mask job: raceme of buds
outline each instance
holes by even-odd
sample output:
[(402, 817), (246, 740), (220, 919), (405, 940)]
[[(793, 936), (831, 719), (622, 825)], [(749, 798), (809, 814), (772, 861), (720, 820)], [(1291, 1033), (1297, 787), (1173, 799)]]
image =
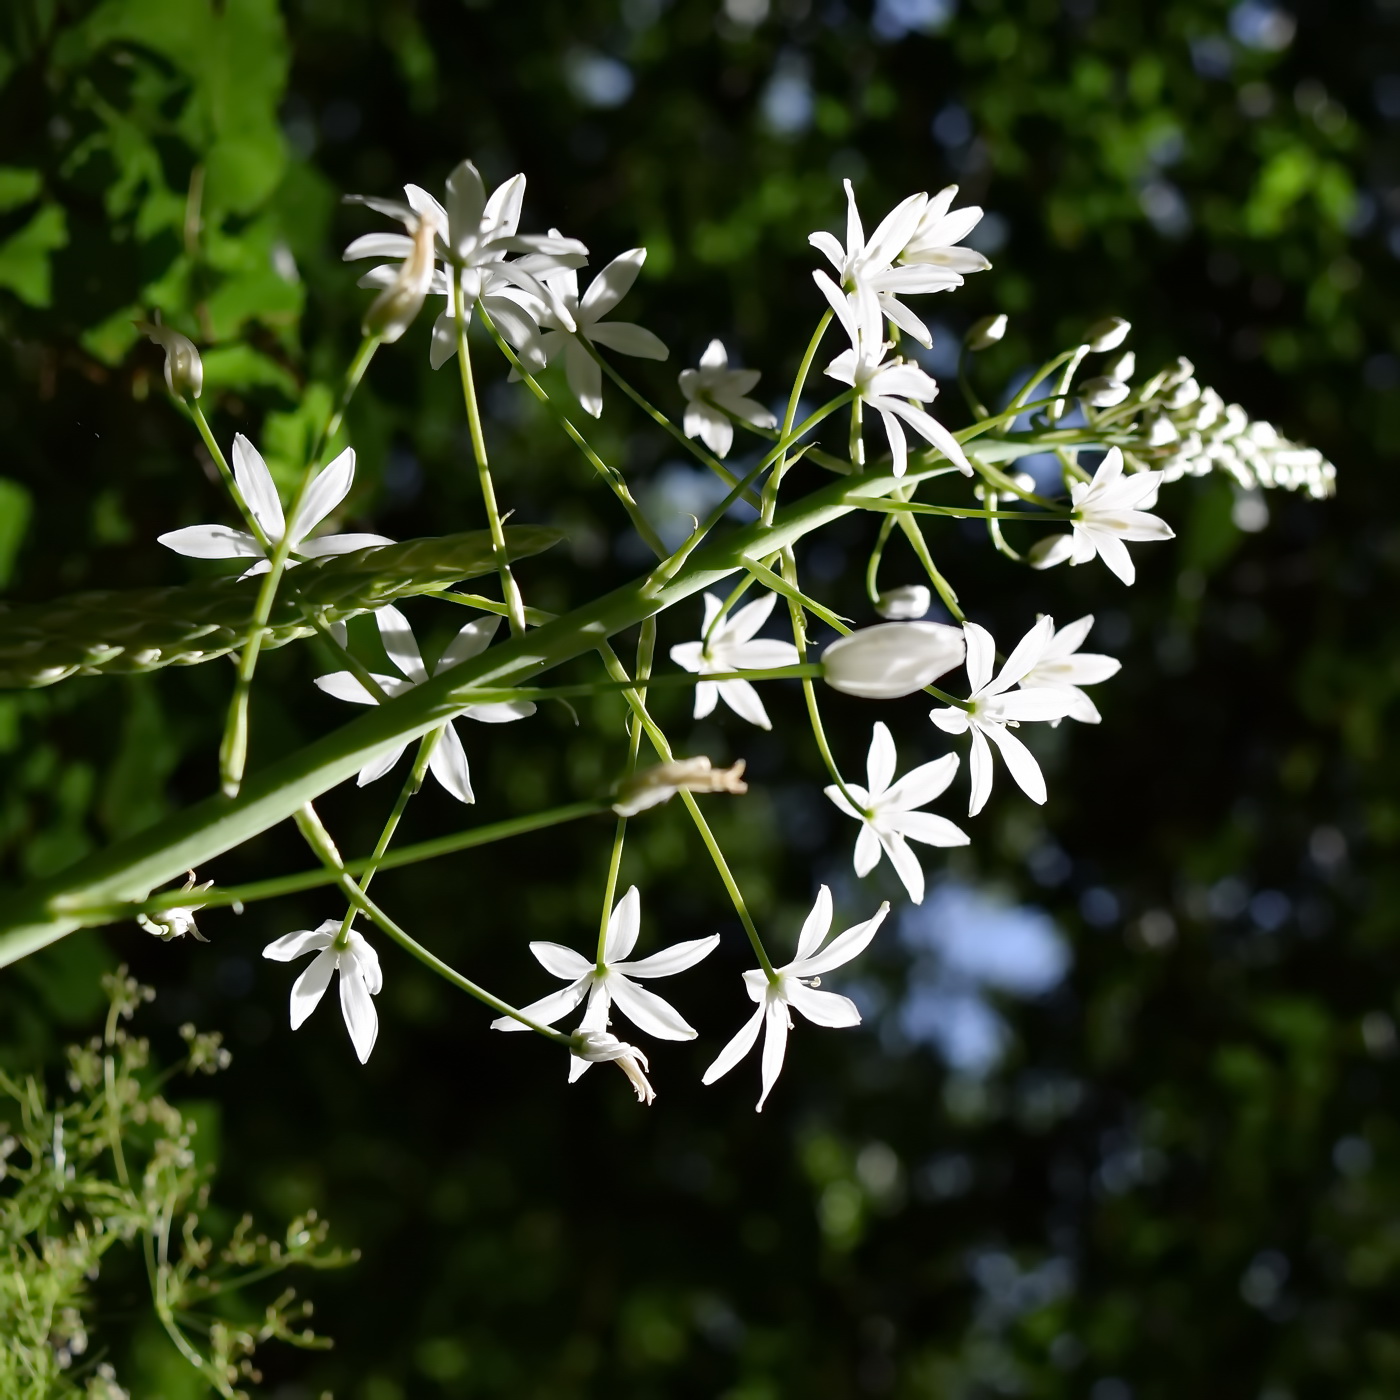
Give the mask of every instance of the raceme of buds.
[(890, 622), (857, 631), (835, 641), (823, 653), (824, 678), (829, 686), (846, 694), (869, 699), (894, 699), (910, 695), (961, 663), (966, 649), (962, 630), (933, 622)]
[(155, 322), (134, 321), (137, 328), (165, 351), (164, 374), (169, 391), (177, 397), (198, 399), (202, 393), (203, 375), (202, 361), (196, 346), (189, 338), (170, 327), (163, 325), (157, 311)]
[(900, 586), (880, 592), (875, 609), (881, 617), (893, 621), (904, 621), (921, 619), (927, 614), (932, 602), (931, 590), (924, 584)]
[(1007, 330), (1008, 317), (1003, 313), (998, 315), (984, 317), (973, 323), (965, 337), (965, 347), (971, 352), (978, 352), (989, 348), (1002, 340)]
[(1085, 335), (1085, 343), (1091, 352), (1104, 352), (1116, 349), (1123, 343), (1131, 329), (1130, 323), (1122, 317), (1111, 316), (1092, 323)]
[(1124, 401), (1131, 391), (1128, 385), (1114, 378), (1099, 376), (1086, 381), (1080, 386), (1080, 397), (1086, 403), (1095, 408), (1105, 408), (1114, 406)]
[(671, 761), (635, 773), (620, 783), (613, 810), (618, 816), (630, 817), (668, 800), (680, 791), (742, 795), (749, 791), (743, 779), (745, 761), (741, 759), (729, 768), (714, 768), (706, 755), (693, 758)]

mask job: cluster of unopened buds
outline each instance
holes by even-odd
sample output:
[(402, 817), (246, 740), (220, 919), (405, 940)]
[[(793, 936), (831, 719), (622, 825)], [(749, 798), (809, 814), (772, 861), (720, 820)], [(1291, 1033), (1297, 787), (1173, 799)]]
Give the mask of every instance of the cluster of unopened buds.
[[(1032, 802), (1048, 799), (1041, 767), (1021, 736), (1029, 725), (1101, 719), (1087, 688), (1116, 674), (1118, 660), (1085, 651), (1092, 615), (1060, 627), (1041, 615), (1004, 655), (987, 629), (967, 618), (931, 555), (921, 524), (943, 517), (980, 519), (1000, 551), (1041, 568), (1100, 560), (1126, 585), (1136, 577), (1129, 546), (1173, 537), (1154, 509), (1162, 484), (1220, 469), (1243, 487), (1280, 486), (1320, 496), (1332, 490), (1332, 466), (1199, 386), (1185, 360), (1136, 385), (1127, 322), (1110, 316), (987, 408), (971, 390), (967, 359), (1004, 339), (1005, 315), (978, 321), (964, 338), (962, 367), (972, 423), (954, 432), (930, 411), (940, 386), (901, 341), (928, 348), (933, 336), (907, 299), (952, 291), (990, 263), (964, 243), (982, 217), (979, 208), (954, 209), (956, 187), (904, 199), (867, 237), (848, 181), (845, 240), (823, 231), (810, 238), (830, 266), (813, 272), (824, 308), (789, 395), (771, 407), (755, 397), (759, 371), (734, 367), (719, 338), (679, 378), (680, 423), (651, 405), (618, 371), (607, 354), (664, 361), (668, 349), (645, 327), (612, 316), (644, 267), (644, 249), (623, 252), (580, 288), (589, 250), (561, 232), (520, 233), (525, 177), (516, 175), (489, 195), (474, 165), (465, 161), (448, 176), (443, 201), (410, 184), (403, 201), (354, 197), (403, 227), (356, 237), (344, 258), (378, 260), (360, 284), (376, 291), (340, 412), (378, 345), (399, 340), (430, 297), (441, 299), (428, 350), (434, 369), (456, 358), (502, 597), (455, 633), (430, 666), (399, 607), (377, 607), (378, 635), (393, 672), (372, 672), (351, 653), (343, 627), (322, 629), (345, 663), (315, 683), (337, 701), (386, 706), (468, 663), (487, 659), (504, 619), (516, 638), (534, 623), (506, 552), (466, 332), (474, 320), (602, 477), (658, 560), (636, 596), (660, 598), (741, 498), (759, 517), (721, 569), (738, 580), (727, 594), (698, 583), (672, 601), (704, 591), (699, 635), (670, 644), (671, 680), (692, 684), (695, 720), (726, 711), (749, 725), (771, 728), (760, 684), (798, 682), (836, 810), (855, 823), (854, 874), (867, 877), (887, 858), (912, 902), (923, 900), (926, 880), (917, 846), (958, 847), (971, 839), (953, 820), (928, 809), (956, 782), (961, 757), (950, 751), (902, 769), (890, 727), (878, 720), (869, 732), (863, 784), (846, 779), (823, 729), (815, 682), (868, 701), (931, 697), (929, 734), (967, 740), (969, 819), (986, 806), (999, 762)], [(615, 1014), (655, 1041), (688, 1041), (697, 1033), (674, 1006), (643, 984), (691, 969), (719, 945), (717, 933), (634, 957), (642, 929), (639, 889), (616, 895), (627, 822), (677, 796), (686, 804), (759, 963), (743, 980), (756, 1009), (705, 1071), (706, 1084), (726, 1074), (763, 1036), (761, 1109), (782, 1067), (793, 1011), (820, 1027), (851, 1027), (861, 1020), (854, 1001), (817, 984), (865, 950), (882, 926), (889, 904), (833, 937), (833, 895), (823, 884), (786, 963), (771, 958), (695, 797), (745, 793), (744, 767), (675, 756), (643, 693), (668, 678), (651, 673), (657, 608), (644, 612), (636, 666), (628, 672), (605, 641), (597, 648), (608, 674), (597, 682), (628, 699), (630, 746), (623, 774), (604, 802), (618, 817), (596, 946), (588, 951), (536, 940), (529, 949), (562, 988), (517, 1009), (476, 987), (419, 946), (365, 894), (408, 799), (428, 773), (461, 804), (475, 802), (467, 749), (454, 718), (495, 725), (529, 718), (544, 690), (483, 687), (434, 728), (381, 744), (357, 773), (361, 786), (388, 774), (417, 737), (414, 765), (373, 857), (352, 877), (312, 811), (297, 817), (305, 838), (350, 898), (345, 914), (274, 940), (264, 956), (286, 962), (315, 954), (291, 987), (291, 1026), (301, 1026), (337, 976), (342, 1012), (359, 1059), (368, 1060), (378, 1031), (379, 952), (355, 923), (359, 916), (498, 1011), (495, 1030), (537, 1032), (569, 1049), (571, 1081), (599, 1061), (619, 1064), (644, 1102), (653, 1099), (646, 1053), (612, 1033)], [(322, 469), (314, 456), (288, 513), (256, 447), (240, 434), (223, 475), (246, 528), (202, 524), (168, 532), (161, 542), (186, 555), (251, 561), (263, 617), (283, 573), (298, 563), (387, 544), (380, 535), (315, 533), (348, 497), (356, 460), (348, 447)], [(726, 484), (729, 495), (677, 550), (663, 546), (619, 471), (602, 460), (539, 374), (554, 363), (584, 414), (599, 416), (607, 378)], [(820, 497), (831, 517), (859, 510), (881, 517), (867, 572), (869, 605), (885, 620), (854, 630), (802, 587), (793, 543), (829, 518), (808, 503)], [(190, 408), (217, 462), (224, 460), (196, 405), (202, 376), (194, 344), (164, 325), (146, 329), (167, 350), (167, 383)], [(142, 914), (143, 926), (164, 938), (197, 933), (193, 913), (212, 897), (190, 874), (184, 896)], [(225, 789), (237, 792), (251, 664), (245, 646), (224, 754)], [(823, 368), (839, 390), (799, 423), (797, 411), (828, 330), (845, 339)], [(899, 530), (927, 581), (879, 589), (883, 551)], [(836, 485), (778, 510), (797, 466), (830, 472)], [(976, 483), (960, 502), (920, 502), (920, 489), (962, 477)], [(1059, 466), (1055, 488), (1017, 469), (1020, 458), (1051, 453)], [(842, 452), (821, 445), (820, 426), (843, 409), (850, 420)], [(1022, 555), (1005, 539), (1006, 527), (1052, 527)], [(806, 639), (811, 618), (842, 633), (814, 659)], [(742, 433), (757, 447), (738, 474), (723, 463)], [(945, 693), (933, 684), (961, 666), (966, 693)], [(781, 600), (789, 618), (785, 637), (764, 635)], [(878, 416), (882, 449), (865, 440)], [(643, 736), (658, 761), (639, 762)], [(583, 1008), (573, 1031), (555, 1028)]]

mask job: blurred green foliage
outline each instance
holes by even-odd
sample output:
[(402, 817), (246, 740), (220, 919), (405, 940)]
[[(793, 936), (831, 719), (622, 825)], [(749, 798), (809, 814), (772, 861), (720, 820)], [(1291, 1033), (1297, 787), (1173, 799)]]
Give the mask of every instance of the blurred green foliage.
[[(634, 313), (674, 348), (643, 386), (673, 407), (674, 373), (718, 333), (779, 392), (815, 317), (806, 233), (840, 224), (843, 175), (871, 218), (911, 191), (953, 182), (995, 214), (981, 232), (996, 269), (930, 306), (944, 350), (979, 315), (1009, 311), (1012, 331), (984, 360), (987, 387), (1038, 360), (1103, 313), (1128, 315), (1145, 369), (1186, 353), (1205, 381), (1338, 462), (1341, 495), (1326, 505), (1273, 497), (1263, 533), (1221, 482), (1181, 484), (1162, 503), (1179, 532), (1127, 595), (1099, 570), (1021, 575), (972, 535), (949, 530), (938, 558), (980, 620), (1016, 636), (1036, 610), (1099, 614), (1095, 643), (1124, 658), (1098, 729), (1046, 734), (1047, 809), (1000, 790), (950, 881), (1049, 912), (1073, 956), (1067, 976), (1037, 997), (983, 990), (1008, 1039), (991, 1064), (951, 1066), (909, 1015), (919, 977), (952, 977), (914, 920), (871, 949), (864, 1032), (796, 1037), (781, 1088), (759, 1119), (739, 1076), (699, 1091), (705, 1053), (743, 1014), (733, 922), (678, 813), (639, 821), (623, 875), (643, 885), (644, 939), (728, 935), (682, 1000), (703, 1041), (657, 1055), (658, 1106), (645, 1116), (602, 1074), (569, 1089), (555, 1057), (486, 1033), (474, 1009), (400, 959), (387, 963), (380, 1046), (362, 1071), (327, 1012), (290, 1037), (283, 977), (256, 959), (268, 938), (338, 912), (312, 896), (206, 920), (212, 946), (159, 945), (133, 928), (73, 939), (0, 976), (0, 1059), (33, 1068), (94, 1014), (98, 974), (120, 954), (161, 989), (155, 1013), (225, 1026), (235, 1065), (216, 1087), (227, 1191), (269, 1211), (324, 1210), (365, 1259), (318, 1290), (337, 1352), (267, 1357), (269, 1394), (387, 1400), (410, 1396), (788, 1396), (1384, 1397), (1400, 1390), (1397, 1047), (1397, 528), (1392, 473), (1400, 436), (1400, 9), (1390, 0), (1273, 7), (1262, 0), (877, 0), (433, 0), (14, 0), (0, 11), (0, 575), (17, 603), (82, 588), (183, 583), (185, 566), (152, 544), (160, 531), (211, 517), (220, 493), (129, 321), (154, 309), (206, 346), (206, 403), (221, 439), (246, 430), (284, 473), (296, 468), (309, 415), (352, 350), (363, 299), (338, 250), (368, 223), (338, 195), (434, 186), (466, 154), (494, 181), (525, 169), (530, 227), (560, 226), (606, 257), (641, 242), (649, 254)], [(44, 874), (208, 791), (228, 676), (206, 667), (0, 695), (0, 836), (15, 882)], [(572, 940), (595, 922), (607, 823), (382, 876), (384, 902), (435, 950), (490, 986), (535, 995), (529, 938)], [(869, 909), (792, 697), (774, 697), (774, 736), (688, 723), (679, 697), (657, 706), (690, 751), (748, 759), (755, 791), (714, 815), (753, 906), (781, 950), (822, 878), (850, 911)], [(350, 417), (365, 515), (396, 538), (479, 527), (454, 383), (429, 371), (422, 325), (380, 358)], [(599, 582), (635, 573), (606, 497), (549, 423), (497, 376), (486, 392), (503, 498), (521, 520), (565, 528), (568, 544), (522, 569), (531, 603), (561, 606), (581, 565)], [(561, 712), (472, 749), (483, 822), (592, 792), (617, 763)], [(309, 686), (315, 654), (295, 647), (266, 658), (254, 754), (271, 758), (341, 721)], [(611, 396), (594, 440), (646, 493), (677, 473), (669, 447)], [(804, 566), (838, 604), (857, 600), (864, 536), (836, 532)], [(169, 1357), (141, 1334), (113, 1355), (133, 1394), (176, 1394)], [(343, 846), (366, 849), (389, 797), (372, 788), (324, 804)], [(220, 865), (221, 879), (270, 874), (303, 863), (292, 837), (276, 832)], [(831, 706), (840, 759), (858, 764), (870, 708)], [(455, 815), (426, 793), (404, 839), (445, 830)], [(902, 755), (930, 752), (921, 713), (892, 718)]]

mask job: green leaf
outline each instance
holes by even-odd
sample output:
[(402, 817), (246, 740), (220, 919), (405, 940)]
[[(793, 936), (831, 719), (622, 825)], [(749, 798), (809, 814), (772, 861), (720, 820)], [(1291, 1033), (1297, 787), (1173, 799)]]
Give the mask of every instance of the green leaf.
[(37, 307), (49, 306), (52, 298), (50, 253), (66, 245), (68, 240), (65, 212), (58, 204), (47, 204), (41, 208), (24, 228), (0, 245), (0, 286), (10, 289), (24, 302)]
[(0, 590), (8, 586), (17, 554), (26, 532), (32, 511), (32, 499), (28, 490), (17, 482), (0, 477)]

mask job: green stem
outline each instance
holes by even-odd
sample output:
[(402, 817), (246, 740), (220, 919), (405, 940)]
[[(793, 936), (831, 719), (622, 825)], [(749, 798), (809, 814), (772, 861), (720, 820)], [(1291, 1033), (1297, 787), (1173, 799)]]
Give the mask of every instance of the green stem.
[(965, 622), (965, 616), (960, 608), (956, 592), (937, 568), (916, 519), (908, 513), (898, 513), (894, 516), (948, 611), (960, 623)]
[(876, 542), (868, 559), (866, 571), (866, 592), (869, 600), (873, 607), (879, 603), (878, 574), (885, 547), (896, 523), (894, 514), (888, 514), (881, 522)]
[(509, 609), (508, 615), (512, 634), (518, 637), (526, 632), (524, 604), (509, 564), (502, 523), (497, 505), (474, 383), (461, 285), (461, 276), (454, 267), (451, 271), (459, 369), (479, 484), (505, 600)]
[(197, 400), (190, 400), (188, 406), (197, 428), (235, 504), (249, 529), (266, 555), (270, 553), (273, 547), (256, 516), (248, 504), (211, 429)]
[[(783, 441), (790, 438), (801, 394), (820, 343), (834, 316), (834, 312), (829, 307), (821, 317), (804, 353), (788, 399), (779, 440)], [(774, 469), (763, 491), (761, 517), (765, 524), (771, 524), (782, 479), (788, 467), (786, 448), (777, 459)]]

